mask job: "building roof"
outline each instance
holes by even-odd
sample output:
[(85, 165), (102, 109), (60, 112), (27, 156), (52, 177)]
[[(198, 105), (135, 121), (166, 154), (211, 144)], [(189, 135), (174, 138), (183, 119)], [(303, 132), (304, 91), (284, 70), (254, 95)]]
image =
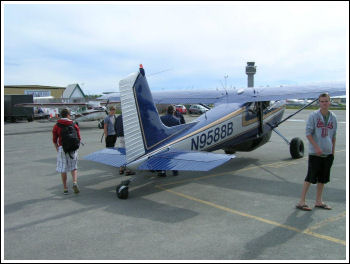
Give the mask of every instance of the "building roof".
[(32, 88), (39, 89), (67, 89), (64, 87), (51, 86), (35, 85), (5, 85), (4, 88), (29, 88), (34, 89)]
[(72, 84), (68, 85), (63, 93), (62, 98), (68, 98), (66, 99), (75, 98), (84, 98), (85, 96), (85, 95), (79, 85), (80, 84)]

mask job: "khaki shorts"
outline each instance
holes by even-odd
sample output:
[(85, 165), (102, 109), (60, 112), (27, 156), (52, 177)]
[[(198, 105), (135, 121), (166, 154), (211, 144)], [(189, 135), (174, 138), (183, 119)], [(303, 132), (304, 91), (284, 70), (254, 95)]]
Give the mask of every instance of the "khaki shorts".
[(68, 153), (64, 153), (62, 146), (59, 146), (57, 154), (57, 160), (56, 171), (62, 173), (64, 173), (75, 170), (77, 169), (78, 155), (78, 151), (72, 152), (71, 155), (73, 158), (73, 159), (70, 157)]
[(125, 148), (125, 141), (124, 137), (118, 137), (119, 141), (118, 147), (121, 148)]

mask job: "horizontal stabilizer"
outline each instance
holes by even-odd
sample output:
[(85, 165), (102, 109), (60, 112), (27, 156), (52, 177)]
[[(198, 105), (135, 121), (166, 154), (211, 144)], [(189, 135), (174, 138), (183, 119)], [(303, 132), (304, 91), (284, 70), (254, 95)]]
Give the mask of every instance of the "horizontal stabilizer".
[(168, 170), (191, 171), (208, 171), (216, 167), (221, 165), (226, 162), (235, 157), (234, 155), (218, 154), (206, 152), (182, 151), (174, 150), (170, 150), (156, 154), (143, 163), (137, 168), (140, 170)]
[(115, 167), (120, 167), (125, 165), (126, 161), (125, 149), (123, 148), (106, 148), (101, 150), (100, 150), (83, 157), (83, 159), (93, 161), (107, 165), (109, 165)]

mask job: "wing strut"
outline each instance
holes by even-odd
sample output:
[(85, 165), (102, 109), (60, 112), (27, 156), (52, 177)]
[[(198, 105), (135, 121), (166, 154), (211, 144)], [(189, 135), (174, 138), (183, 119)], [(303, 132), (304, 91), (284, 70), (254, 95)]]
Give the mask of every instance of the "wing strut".
[(311, 102), (300, 109), (291, 115), (287, 117), (273, 126), (271, 127), (274, 128), (275, 128), (279, 126), (280, 124), (284, 122), (298, 113), (312, 104), (319, 99), (317, 98)]

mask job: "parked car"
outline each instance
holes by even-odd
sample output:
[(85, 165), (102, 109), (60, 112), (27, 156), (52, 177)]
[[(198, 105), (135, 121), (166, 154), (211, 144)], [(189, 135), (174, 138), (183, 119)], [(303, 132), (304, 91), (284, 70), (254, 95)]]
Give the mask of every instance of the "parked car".
[(189, 111), (190, 114), (202, 114), (209, 110), (209, 108), (207, 108), (201, 105), (197, 104), (193, 105), (191, 105), (188, 111)]
[(177, 105), (175, 106), (177, 111), (183, 114), (186, 114), (187, 112), (187, 110), (185, 106), (183, 105)]

